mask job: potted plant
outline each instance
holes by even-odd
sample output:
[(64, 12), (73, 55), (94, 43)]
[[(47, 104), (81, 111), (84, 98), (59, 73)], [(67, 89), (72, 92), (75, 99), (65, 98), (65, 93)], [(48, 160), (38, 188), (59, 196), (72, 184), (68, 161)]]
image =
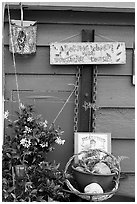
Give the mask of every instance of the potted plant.
[(5, 112), (5, 118), (8, 122), (8, 127), (5, 128), (11, 128), (10, 134), (5, 135), (2, 153), (3, 160), (2, 161), (2, 178), (3, 176), (2, 185), (3, 183), (2, 193), (3, 201), (7, 201), (10, 202), (14, 201), (18, 202), (31, 202), (36, 201), (40, 202), (52, 200), (61, 201), (68, 201), (69, 195), (63, 190), (65, 181), (65, 177), (63, 171), (59, 170), (60, 165), (49, 161), (47, 157), (48, 152), (53, 151), (55, 147), (54, 148), (54, 144), (64, 145), (65, 140), (60, 139), (63, 133), (60, 127), (56, 128), (54, 124), (49, 126), (47, 120), (43, 120), (42, 115), (36, 115), (31, 105), (26, 105), (20, 104), (20, 111), (16, 112), (17, 118), (13, 122), (10, 118), (10, 115), (8, 111)]
[[(76, 180), (81, 191), (82, 192), (86, 192), (86, 187), (89, 185), (94, 188), (97, 186), (99, 189), (101, 186), (102, 190), (98, 192), (105, 192), (103, 193), (111, 191), (114, 188), (116, 179), (118, 178), (119, 180), (120, 172), (120, 162), (123, 157), (119, 157), (118, 159), (111, 154), (108, 153), (102, 150), (97, 149), (94, 149), (82, 152), (81, 151), (80, 159), (77, 155), (77, 162), (73, 163), (72, 166), (73, 173)], [(95, 185), (93, 186), (94, 185), (90, 185), (94, 183)], [(98, 187), (96, 184), (99, 184)]]

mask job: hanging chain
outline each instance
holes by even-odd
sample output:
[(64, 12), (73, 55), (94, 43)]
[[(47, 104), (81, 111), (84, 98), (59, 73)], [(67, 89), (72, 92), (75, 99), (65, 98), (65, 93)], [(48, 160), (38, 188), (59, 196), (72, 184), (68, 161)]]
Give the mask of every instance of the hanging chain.
[(93, 105), (92, 110), (93, 108), (92, 121), (92, 129), (94, 133), (96, 129), (96, 108), (97, 110), (96, 105), (97, 90), (97, 82), (98, 70), (96, 65), (93, 69), (94, 69), (93, 72)]
[(79, 92), (80, 78), (81, 68), (79, 67), (77, 67), (78, 70), (76, 74), (75, 90), (75, 101), (74, 116), (74, 132), (77, 132), (78, 130), (78, 117), (79, 103)]

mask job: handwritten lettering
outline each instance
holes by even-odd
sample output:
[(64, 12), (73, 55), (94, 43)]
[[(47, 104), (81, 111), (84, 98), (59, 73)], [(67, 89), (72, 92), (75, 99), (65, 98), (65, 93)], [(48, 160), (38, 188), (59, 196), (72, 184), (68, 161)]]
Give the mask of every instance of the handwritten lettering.
[(86, 43), (82, 42), (84, 43), (59, 43), (51, 44), (50, 49), (50, 63), (53, 64), (122, 64), (126, 63), (125, 43), (115, 42), (102, 42)]

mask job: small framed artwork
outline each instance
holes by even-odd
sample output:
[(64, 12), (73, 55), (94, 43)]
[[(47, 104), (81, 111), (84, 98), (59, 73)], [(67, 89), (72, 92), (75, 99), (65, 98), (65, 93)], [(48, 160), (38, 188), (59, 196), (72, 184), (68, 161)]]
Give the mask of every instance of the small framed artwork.
[(111, 153), (111, 133), (100, 133), (84, 132), (76, 132), (74, 135), (74, 154), (76, 154), (82, 151), (90, 149), (101, 149), (109, 153)]

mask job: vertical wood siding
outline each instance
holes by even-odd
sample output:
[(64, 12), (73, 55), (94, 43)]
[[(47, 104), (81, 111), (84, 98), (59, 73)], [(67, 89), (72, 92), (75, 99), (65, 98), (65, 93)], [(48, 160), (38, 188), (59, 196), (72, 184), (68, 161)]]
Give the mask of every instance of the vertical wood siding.
[[(49, 122), (52, 122), (65, 101), (71, 92), (73, 88), (70, 84), (74, 84), (75, 80), (76, 66), (51, 66), (49, 62), (49, 46), (50, 42), (61, 41), (70, 36), (74, 36), (64, 42), (76, 42), (81, 41), (81, 29), (95, 29), (95, 41), (124, 41), (126, 45), (127, 64), (123, 65), (99, 65), (98, 68), (97, 101), (98, 111), (97, 109), (96, 132), (111, 132), (112, 136), (112, 152), (117, 155), (121, 155), (130, 157), (122, 161), (122, 171), (128, 173), (127, 179), (121, 181), (120, 191), (117, 193), (132, 196), (134, 196), (134, 167), (135, 161), (134, 142), (135, 138), (134, 123), (135, 96), (134, 91), (134, 87), (131, 82), (132, 76), (132, 57), (134, 37), (134, 14), (130, 13), (103, 13), (75, 11), (50, 11), (26, 10), (24, 12), (24, 19), (29, 20), (35, 20), (38, 22), (37, 45), (37, 50), (36, 54), (28, 56), (22, 56), (16, 55), (16, 62), (21, 101), (34, 104), (36, 108), (36, 112), (41, 113)], [(60, 125), (65, 132), (63, 137), (66, 141), (64, 146), (56, 148), (55, 152), (50, 154), (49, 158), (61, 163), (61, 167), (63, 168), (71, 155), (73, 154), (73, 137), (74, 95), (72, 97), (62, 113), (56, 122), (57, 125)], [(4, 69), (6, 78), (5, 79), (5, 110), (8, 109), (13, 112), (18, 107), (17, 98), (17, 94), (12, 56), (8, 49), (8, 44), (9, 36), (7, 10), (5, 12), (4, 39)], [(20, 19), (20, 10), (11, 10), (11, 19)]]

